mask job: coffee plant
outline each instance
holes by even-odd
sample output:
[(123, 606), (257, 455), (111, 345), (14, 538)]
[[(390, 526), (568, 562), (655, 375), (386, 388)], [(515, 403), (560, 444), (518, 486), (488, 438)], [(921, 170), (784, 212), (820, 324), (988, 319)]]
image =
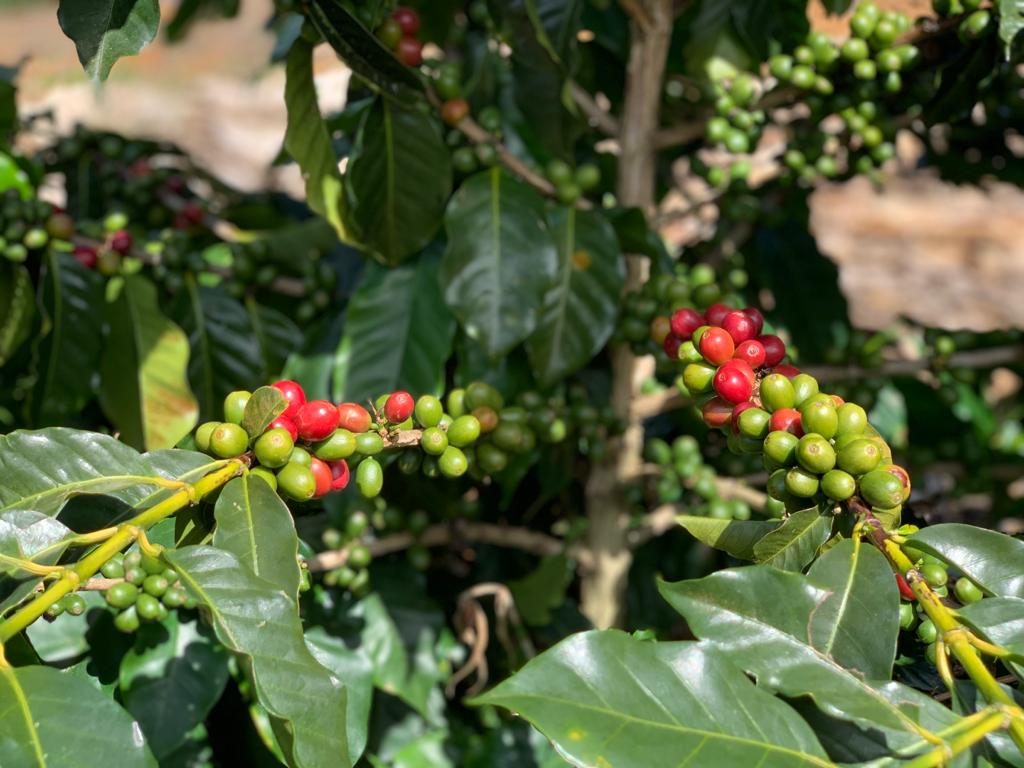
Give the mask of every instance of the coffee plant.
[[(1024, 343), (1019, 329), (926, 328), (908, 316), (889, 328), (855, 328), (834, 265), (818, 249), (809, 225), (809, 201), (817, 188), (862, 176), (880, 187), (909, 160), (956, 184), (1022, 183), (1018, 126), (1024, 113), (1020, 0), (934, 0), (929, 13), (911, 18), (892, 2), (823, 2), (844, 20), (840, 36), (809, 24), (815, 6), (789, 0), (519, 0), (394, 4), (385, 0), (276, 0), (270, 21), (289, 116), (278, 163), (298, 165), (306, 198), (233, 190), (172, 144), (81, 127), (57, 136), (46, 114), (18, 114), (16, 68), (0, 72), (0, 766), (556, 766), (1024, 766), (1024, 542), (1020, 541)], [(155, 0), (59, 1), (58, 22), (96, 83), (158, 36), (161, 10)], [(331, 49), (352, 72), (342, 110), (322, 113), (312, 67), (316, 49)], [(234, 16), (239, 3), (180, 2), (163, 28), (178, 41), (205, 15)]]

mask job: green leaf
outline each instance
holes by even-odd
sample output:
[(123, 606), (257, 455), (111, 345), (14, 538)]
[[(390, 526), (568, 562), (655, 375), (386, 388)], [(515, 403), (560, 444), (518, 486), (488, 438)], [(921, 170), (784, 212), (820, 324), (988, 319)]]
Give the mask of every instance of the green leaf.
[(755, 544), (772, 531), (777, 530), (782, 524), (778, 521), (743, 521), (718, 519), (701, 516), (692, 516), (684, 515), (676, 518), (677, 522), (693, 536), (710, 547), (721, 550), (738, 559), (753, 560)]
[(201, 418), (205, 420), (222, 418), (222, 407), (225, 396), (231, 391), (250, 388), (254, 383), (265, 380), (261, 351), (247, 312), (243, 306), (220, 289), (200, 287), (189, 281), (188, 290), (180, 293), (172, 315), (188, 334), (191, 351), (188, 370), (189, 380), (199, 402)]
[(50, 516), (37, 511), (12, 509), (0, 514), (0, 574), (24, 579), (30, 575), (19, 569), (6, 558), (14, 558), (32, 561), (42, 565), (54, 564), (69, 544), (74, 533), (62, 523)]
[(371, 32), (364, 28), (352, 13), (337, 0), (315, 0), (308, 7), (309, 16), (314, 25), (328, 43), (354, 72), (374, 85), (384, 93), (407, 100), (410, 96), (422, 94), (423, 84), (413, 70), (401, 64), (393, 54), (383, 46)]
[(172, 447), (196, 425), (199, 410), (186, 376), (189, 359), (188, 339), (182, 330), (159, 311), (156, 290), (152, 283), (140, 276), (128, 276), (125, 280), (119, 297), (106, 308), (110, 328), (101, 364), (102, 385), (101, 402), (105, 413), (118, 428), (124, 441), (138, 448), (156, 449)]
[(551, 623), (552, 611), (563, 605), (566, 599), (566, 591), (573, 579), (574, 571), (564, 553), (543, 558), (536, 569), (520, 579), (509, 581), (508, 586), (512, 593), (516, 606), (524, 621), (531, 626), (546, 626)]
[(831, 516), (821, 514), (816, 506), (793, 514), (777, 529), (768, 534), (754, 545), (754, 558), (756, 562), (766, 564), (783, 570), (800, 571), (813, 560), (819, 549), (830, 536), (832, 521)]
[(669, 754), (673, 765), (690, 764), (710, 768), (756, 765), (762, 768), (789, 766), (832, 766), (810, 728), (789, 706), (754, 686), (726, 657), (694, 643), (641, 641), (616, 630), (575, 634), (533, 660), (511, 678), (477, 699), (476, 703), (503, 706), (524, 717), (549, 738), (573, 766), (646, 767), (665, 764)]
[(531, 16), (538, 28), (538, 34), (542, 34), (558, 60), (565, 66), (569, 67), (571, 55), (577, 46), (577, 34), (581, 28), (581, 18), (585, 3), (580, 0), (528, 0), (527, 6)]
[(298, 163), (305, 181), (307, 202), (310, 208), (329, 222), (343, 241), (351, 242), (344, 223), (344, 203), (341, 178), (336, 157), (318, 105), (313, 75), (313, 47), (301, 38), (293, 44), (286, 61), (285, 99), (287, 110), (287, 124), (284, 141), (285, 149)]
[(495, 167), (464, 182), (449, 204), (445, 217), (448, 245), (442, 261), (442, 274), (446, 301), (471, 337), (479, 341), (489, 356), (498, 358), (529, 336), (537, 327), (544, 298), (557, 273), (558, 258), (553, 241), (544, 224), (542, 199), (534, 190)]
[(106, 603), (101, 593), (93, 591), (86, 591), (79, 594), (87, 605), (87, 610), (77, 617), (66, 612), (52, 621), (42, 620), (36, 621), (27, 628), (25, 634), (42, 661), (50, 664), (63, 666), (87, 653), (90, 649), (90, 640), (88, 636), (91, 625), (96, 624), (96, 614), (89, 616), (90, 609), (96, 608), (108, 614)]
[(417, 259), (401, 266), (389, 269), (376, 264), (368, 264), (347, 306), (344, 333), (335, 359), (333, 388), (335, 400), (360, 401), (402, 388), (418, 394), (429, 393), (440, 394), (444, 384), (444, 366), (451, 353), (455, 322), (441, 295), (438, 248), (430, 248)]
[(0, 700), (5, 703), (5, 714), (0, 719), (0, 737), (5, 765), (61, 768), (68, 766), (79, 768), (108, 768), (115, 765), (119, 768), (150, 768), (157, 765), (128, 713), (90, 683), (86, 677), (41, 666), (13, 668), (4, 666), (0, 668)]
[(641, 208), (613, 208), (606, 214), (615, 230), (621, 251), (625, 253), (645, 255), (660, 271), (671, 272), (674, 268), (673, 261), (661, 238), (649, 225)]
[(877, 549), (847, 538), (824, 553), (813, 565), (808, 573), (809, 582), (825, 591), (828, 595), (812, 614), (809, 629), (809, 640), (813, 646), (834, 659), (845, 668), (856, 670), (868, 679), (891, 679), (899, 627), (899, 593), (887, 560)]
[(252, 297), (247, 297), (246, 306), (253, 329), (261, 347), (265, 370), (270, 377), (275, 376), (282, 371), (292, 351), (300, 348), (303, 342), (303, 334), (293, 321), (273, 308), (256, 303)]
[[(983, 635), (990, 642), (1003, 647), (1024, 658), (1024, 600), (1011, 597), (996, 597), (985, 599), (958, 609), (957, 614), (961, 619)], [(1020, 680), (1024, 681), (1024, 663), (1005, 661), (1007, 665)]]
[(103, 305), (105, 282), (98, 273), (81, 265), (67, 253), (50, 252), (43, 264), (41, 303), (45, 313), (46, 323), (36, 351), (37, 380), (31, 394), (32, 421), (38, 426), (61, 425), (79, 415), (94, 393), (97, 372), (104, 344), (101, 312), (96, 311)]
[(234, 555), (256, 576), (272, 585), (297, 602), (301, 576), (298, 561), (298, 539), (289, 509), (268, 483), (250, 475), (234, 479), (225, 486), (218, 497), (215, 508), (216, 527), (213, 539), (213, 545)]
[(0, 367), (4, 364), (28, 337), (31, 329), (36, 306), (31, 277), (24, 265), (13, 263), (5, 259), (0, 265)]
[(195, 622), (181, 622), (176, 611), (171, 611), (169, 617), (158, 624), (145, 624), (137, 634), (134, 645), (121, 662), (119, 676), (120, 695), (125, 708), (136, 718), (156, 758), (161, 761), (187, 742), (191, 730), (202, 722), (220, 697), (229, 677), (227, 653)]
[(58, 20), (62, 30), (75, 44), (79, 59), (89, 77), (96, 81), (104, 81), (118, 58), (137, 54), (156, 37), (160, 19), (159, 0), (59, 0)]
[(305, 643), (316, 660), (345, 683), (347, 698), (346, 722), (349, 753), (354, 761), (366, 749), (367, 727), (369, 722), (373, 691), (372, 679), (373, 671), (370, 661), (362, 650), (348, 648), (343, 641), (329, 635), (320, 627), (315, 627), (306, 632)]
[(241, 425), (250, 437), (254, 438), (263, 433), (270, 424), (282, 413), (287, 409), (288, 403), (282, 392), (277, 388), (269, 386), (264, 386), (258, 388), (253, 392), (244, 409)]
[(344, 178), (348, 221), (356, 238), (377, 253), (386, 264), (398, 264), (427, 245), (437, 230), (452, 187), (452, 173), (450, 155), (436, 120), (418, 110), (405, 108), (383, 98), (377, 100), (363, 118)]
[(1014, 44), (1024, 25), (1024, 0), (998, 0), (997, 4), (999, 20), (999, 36), (1003, 43), (1006, 59), (1010, 60)]
[(620, 294), (625, 276), (625, 262), (620, 252), (614, 231), (600, 213), (559, 207), (547, 218), (557, 247), (558, 273), (556, 281), (546, 294), (538, 329), (525, 343), (535, 373), (542, 384), (552, 384), (581, 368), (597, 354), (611, 335), (617, 319)]
[(948, 562), (986, 591), (997, 596), (1024, 598), (1024, 541), (993, 531), (965, 524), (949, 523), (923, 528), (909, 539), (913, 545)]
[(303, 641), (303, 632), (294, 601), (273, 585), (253, 575), (247, 567), (231, 553), (211, 547), (193, 546), (165, 552), (165, 557), (175, 569), (188, 592), (207, 609), (218, 639), (232, 652), (239, 655), (259, 701), (275, 720), (275, 733), (292, 767), (311, 768), (327, 765), (351, 765), (346, 738), (345, 691), (340, 682), (313, 658)]

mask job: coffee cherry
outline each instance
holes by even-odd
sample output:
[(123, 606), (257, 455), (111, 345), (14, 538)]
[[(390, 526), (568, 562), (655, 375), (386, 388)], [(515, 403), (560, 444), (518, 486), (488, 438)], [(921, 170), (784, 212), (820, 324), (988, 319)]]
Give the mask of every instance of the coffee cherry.
[(449, 478), (457, 478), (464, 474), (468, 468), (468, 463), (466, 455), (457, 447), (450, 445), (442, 454), (438, 460), (438, 466), (442, 474)]
[(95, 269), (98, 261), (98, 254), (95, 247), (83, 245), (78, 245), (73, 248), (72, 254), (73, 258), (81, 265), (87, 269)]
[(195, 435), (196, 446), (201, 451), (206, 452), (210, 452), (210, 439), (214, 430), (219, 426), (220, 422), (211, 422), (202, 423), (197, 429)]
[(884, 467), (884, 471), (894, 476), (900, 482), (903, 492), (903, 496), (902, 500), (905, 501), (909, 498), (911, 491), (911, 483), (909, 473), (900, 465), (890, 464)]
[(707, 401), (702, 408), (702, 416), (706, 424), (713, 428), (721, 428), (730, 423), (733, 411), (733, 405), (719, 397), (714, 397)]
[(338, 428), (324, 440), (314, 445), (314, 455), (321, 460), (328, 461), (349, 458), (356, 450), (356, 437), (348, 429)]
[(771, 431), (764, 440), (763, 449), (765, 456), (778, 468), (788, 467), (796, 464), (796, 452), (800, 439), (792, 433), (784, 431)]
[(296, 501), (306, 501), (312, 498), (317, 488), (317, 482), (311, 468), (295, 461), (289, 461), (277, 474), (278, 486), (280, 491), (286, 496)]
[(837, 461), (839, 468), (853, 475), (857, 476), (869, 473), (877, 467), (882, 458), (878, 445), (871, 439), (859, 438), (844, 445), (838, 450)]
[(601, 181), (601, 173), (596, 164), (589, 163), (579, 165), (575, 173), (575, 183), (584, 191), (590, 191), (598, 187)]
[(122, 582), (112, 586), (105, 592), (104, 596), (108, 604), (115, 608), (123, 609), (133, 605), (139, 596), (140, 591), (136, 585), (126, 582)]
[(222, 423), (217, 426), (210, 435), (209, 449), (212, 454), (220, 458), (233, 458), (244, 453), (248, 445), (248, 436), (244, 429), (237, 424), (229, 423)]
[(833, 468), (836, 463), (836, 454), (834, 449), (827, 439), (819, 434), (809, 433), (801, 438), (797, 450), (797, 459), (799, 464), (808, 471), (818, 474), (824, 474)]
[(153, 621), (159, 619), (162, 612), (166, 610), (157, 598), (149, 594), (141, 594), (135, 605), (135, 609), (140, 619), (146, 621)]
[(684, 341), (674, 334), (670, 333), (664, 337), (662, 344), (662, 348), (666, 356), (671, 359), (678, 359), (679, 351)]
[(140, 620), (134, 605), (132, 605), (116, 615), (113, 622), (115, 628), (124, 633), (129, 634), (137, 631), (140, 626)]
[(966, 577), (960, 577), (956, 582), (954, 586), (954, 592), (957, 598), (962, 604), (967, 605), (977, 602), (984, 598), (984, 594), (976, 584)]
[(295, 419), (300, 439), (311, 441), (317, 441), (327, 438), (339, 426), (339, 416), (338, 409), (330, 402), (323, 400), (315, 400), (303, 404), (297, 411)]
[(365, 458), (358, 466), (356, 472), (356, 483), (362, 496), (366, 498), (374, 498), (379, 495), (383, 485), (383, 472), (380, 464), (373, 458)]
[(158, 557), (142, 552), (140, 554), (140, 565), (144, 572), (149, 575), (162, 574), (166, 568), (166, 564)]
[[(649, 330), (650, 339), (656, 344), (663, 345), (670, 336), (674, 338), (677, 342), (673, 348), (676, 354), (683, 340), (672, 333), (670, 319), (663, 316), (656, 316), (650, 321)], [(674, 353), (669, 351), (669, 347), (665, 346), (664, 349), (666, 353), (670, 358), (674, 358)]]
[(134, 566), (132, 567), (127, 567), (124, 572), (124, 582), (140, 587), (147, 575), (147, 573), (140, 566)]
[(257, 438), (253, 446), (254, 455), (260, 464), (272, 468), (282, 467), (288, 462), (294, 448), (294, 442), (288, 431), (282, 428), (274, 428), (268, 430)]
[(375, 31), (375, 35), (384, 47), (393, 51), (396, 47), (402, 36), (402, 30), (399, 24), (392, 18), (387, 18)]
[(331, 492), (334, 478), (330, 467), (326, 462), (314, 457), (311, 461), (310, 469), (313, 475), (315, 482), (315, 488), (314, 497), (319, 498)]
[(718, 327), (710, 327), (702, 336), (697, 346), (703, 356), (711, 363), (716, 366), (721, 365), (733, 357), (735, 350), (735, 342), (728, 332)]
[(422, 62), (422, 42), (415, 38), (407, 36), (403, 36), (398, 43), (396, 50), (396, 55), (399, 61), (406, 66), (411, 67), (418, 67)]
[(251, 397), (251, 392), (242, 390), (230, 392), (224, 400), (223, 406), (225, 421), (236, 424), (241, 424), (242, 419), (246, 405)]
[(105, 563), (101, 568), (101, 573), (104, 577), (112, 579), (118, 578), (122, 578), (124, 574), (124, 570), (123, 561), (119, 558), (113, 558)]
[(899, 616), (899, 625), (902, 630), (907, 630), (913, 627), (916, 620), (916, 616), (913, 603), (907, 602), (901, 602)]
[(740, 415), (738, 420), (739, 432), (743, 436), (760, 440), (765, 440), (769, 432), (770, 413), (760, 408), (752, 407), (744, 410)]
[(672, 333), (683, 340), (690, 339), (694, 331), (699, 327), (704, 324), (704, 318), (695, 310), (688, 308), (682, 308), (675, 311), (670, 318), (671, 329)]
[(338, 421), (337, 426), (346, 429), (355, 434), (361, 433), (369, 429), (372, 421), (371, 417), (368, 411), (359, 404), (350, 402), (345, 402), (337, 405)]
[(792, 378), (792, 382), (795, 395), (795, 404), (798, 409), (806, 402), (819, 393), (818, 382), (812, 377), (806, 374), (798, 374)]
[(331, 490), (338, 491), (345, 489), (348, 485), (350, 480), (350, 468), (345, 460), (341, 459), (327, 462), (329, 468), (331, 472)]
[(792, 409), (796, 399), (795, 391), (791, 381), (780, 374), (773, 373), (762, 379), (759, 385), (759, 395), (764, 407), (770, 411), (777, 411), (781, 409)]
[(827, 439), (833, 438), (838, 427), (838, 417), (836, 408), (829, 402), (825, 402), (818, 400), (811, 400), (804, 404), (800, 409), (802, 424), (805, 431), (809, 433), (816, 433)]
[(270, 424), (268, 429), (283, 429), (288, 432), (292, 439), (294, 441), (298, 439), (298, 429), (295, 423), (292, 419), (282, 415), (274, 419)]
[(933, 587), (940, 587), (946, 585), (948, 578), (948, 572), (944, 565), (933, 563), (927, 563), (920, 568), (921, 575), (928, 584)]
[(785, 487), (788, 492), (800, 498), (811, 498), (818, 492), (819, 486), (819, 481), (818, 474), (812, 471), (808, 471), (800, 467), (794, 467), (787, 471), (785, 477)]
[(721, 326), (725, 316), (734, 311), (728, 306), (721, 303), (712, 303), (705, 311), (704, 316), (706, 323), (710, 326)]
[(430, 455), (439, 456), (443, 454), (449, 443), (448, 437), (444, 430), (434, 426), (424, 430), (421, 437), (421, 446), (424, 451)]
[(383, 438), (375, 432), (366, 432), (355, 435), (355, 440), (356, 452), (364, 456), (373, 456), (378, 454), (383, 450), (384, 446)]
[(804, 434), (800, 413), (794, 409), (790, 408), (783, 408), (773, 411), (769, 426), (771, 431), (782, 431), (789, 432), (799, 437)]
[(904, 501), (903, 486), (898, 478), (882, 469), (875, 469), (862, 476), (859, 481), (859, 493), (872, 507), (891, 508), (899, 506)]
[(472, 148), (468, 147), (459, 147), (452, 154), (452, 165), (457, 172), (466, 175), (473, 173), (477, 167), (477, 159), (476, 154)]
[(696, 395), (710, 391), (715, 377), (715, 374), (718, 370), (715, 366), (704, 363), (691, 363), (683, 369), (683, 384), (691, 394)]
[(737, 345), (745, 341), (753, 339), (757, 336), (758, 330), (755, 323), (748, 314), (743, 311), (732, 311), (725, 316), (722, 321), (722, 327), (732, 338)]
[(744, 341), (738, 345), (734, 354), (735, 359), (742, 360), (748, 364), (751, 368), (759, 368), (764, 365), (766, 356), (765, 348), (759, 341), (751, 339)]
[(855, 478), (851, 475), (841, 470), (834, 469), (827, 472), (821, 479), (821, 489), (827, 497), (837, 502), (844, 501), (850, 498), (855, 494), (857, 485)]
[(937, 640), (938, 634), (936, 627), (930, 619), (925, 619), (917, 626), (917, 635), (922, 642), (930, 644), (935, 642)]
[(412, 416), (415, 406), (415, 402), (412, 396), (406, 391), (397, 391), (390, 395), (384, 405), (384, 413), (386, 418), (393, 424), (400, 424)]
[(418, 33), (420, 26), (420, 19), (418, 13), (412, 8), (405, 6), (399, 6), (392, 12), (391, 16), (397, 23), (403, 35), (414, 36)]
[(131, 233), (125, 229), (121, 229), (112, 233), (109, 238), (109, 245), (112, 250), (122, 255), (130, 252), (133, 244), (133, 238)]
[(774, 372), (784, 376), (792, 380), (794, 378), (800, 374), (800, 370), (794, 366), (786, 364), (781, 364), (772, 366)]
[(416, 402), (414, 410), (415, 419), (419, 423), (421, 427), (427, 428), (436, 426), (440, 421), (443, 415), (443, 407), (439, 399), (432, 395), (423, 395)]
[(455, 126), (468, 116), (470, 111), (470, 107), (467, 101), (463, 98), (450, 98), (444, 102), (441, 108), (441, 117), (444, 122), (449, 125)]
[(272, 490), (277, 491), (278, 484), (276, 475), (271, 471), (263, 467), (256, 467), (249, 470), (249, 474), (253, 477), (259, 478), (268, 484)]
[(481, 430), (480, 423), (475, 416), (469, 415), (457, 417), (447, 430), (449, 445), (461, 448), (471, 444), (479, 438)]
[(858, 62), (866, 59), (870, 54), (869, 48), (865, 40), (858, 38), (850, 38), (845, 42), (841, 48), (841, 53), (844, 59), (851, 62)]
[(716, 392), (725, 400), (731, 403), (739, 403), (749, 400), (753, 391), (754, 379), (753, 371), (749, 365), (742, 360), (734, 359), (719, 367), (714, 376), (713, 383)]
[(299, 409), (306, 401), (305, 393), (301, 386), (296, 382), (292, 380), (280, 380), (272, 384), (272, 386), (282, 392), (288, 405), (284, 412), (280, 415), (294, 421)]
[(183, 607), (187, 599), (187, 594), (184, 589), (176, 587), (171, 587), (162, 596), (161, 601), (168, 609), (175, 609)]
[(508, 466), (508, 454), (490, 442), (485, 442), (478, 446), (476, 451), (477, 461), (481, 470), (488, 475), (492, 475), (502, 471)]
[(157, 597), (162, 596), (169, 586), (168, 580), (161, 574), (152, 574), (147, 576), (143, 583), (142, 588), (145, 593)]
[(855, 435), (859, 435), (863, 433), (867, 427), (868, 423), (867, 415), (864, 409), (860, 406), (854, 403), (844, 403), (837, 408), (837, 423), (836, 436)]

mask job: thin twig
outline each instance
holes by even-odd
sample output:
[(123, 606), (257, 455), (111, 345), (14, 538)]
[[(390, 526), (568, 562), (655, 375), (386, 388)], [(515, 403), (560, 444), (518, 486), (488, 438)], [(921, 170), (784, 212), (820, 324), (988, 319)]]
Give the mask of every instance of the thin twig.
[(568, 84), (573, 99), (594, 126), (607, 135), (614, 138), (618, 136), (620, 128), (617, 118), (609, 112), (601, 108), (590, 93), (576, 82), (570, 80)]

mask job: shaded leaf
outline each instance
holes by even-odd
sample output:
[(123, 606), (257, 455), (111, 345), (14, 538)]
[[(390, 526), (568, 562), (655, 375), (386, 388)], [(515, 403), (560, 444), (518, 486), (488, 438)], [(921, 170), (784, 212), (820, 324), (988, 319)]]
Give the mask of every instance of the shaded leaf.
[[(0, 367), (5, 363), (27, 338), (30, 332), (36, 307), (31, 278), (24, 265), (16, 264), (5, 259), (0, 265)], [(0, 153), (0, 163), (4, 157)]]
[(566, 601), (566, 590), (573, 580), (574, 570), (564, 553), (543, 558), (535, 570), (522, 578), (508, 582), (517, 609), (526, 623), (535, 626), (545, 626), (551, 623), (551, 611), (560, 607)]
[(95, 623), (96, 613), (89, 617), (89, 609), (98, 608), (106, 613), (106, 604), (100, 592), (86, 591), (79, 593), (88, 606), (87, 611), (77, 617), (66, 612), (52, 621), (42, 620), (35, 621), (26, 629), (25, 634), (42, 661), (49, 664), (64, 665), (86, 654), (90, 649), (89, 632), (91, 623)]
[(189, 344), (185, 333), (159, 311), (156, 289), (152, 283), (140, 276), (128, 276), (125, 280), (119, 297), (107, 307), (106, 315), (110, 327), (101, 364), (102, 384), (100, 396), (104, 412), (118, 428), (124, 441), (140, 449), (170, 448), (191, 431), (197, 421), (199, 408), (190, 388), (186, 373), (189, 362)]
[[(994, 644), (1001, 646), (1019, 656), (1024, 657), (1024, 600), (1011, 597), (997, 597), (985, 599), (958, 609), (957, 614), (960, 618)], [(1020, 680), (1024, 681), (1024, 664), (1006, 660), (1006, 664)]]
[(738, 559), (753, 560), (755, 544), (769, 533), (779, 528), (781, 521), (748, 521), (726, 520), (701, 516), (690, 516), (684, 515), (676, 518), (677, 522), (693, 536), (710, 547), (721, 550)]
[(910, 538), (910, 543), (924, 551), (941, 558), (950, 564), (988, 592), (997, 596), (1024, 598), (1024, 542), (1001, 533), (965, 524), (947, 523), (923, 528)]
[(664, 764), (668, 754), (673, 765), (689, 763), (711, 768), (742, 765), (777, 766), (831, 766), (811, 730), (789, 706), (759, 689), (723, 655), (693, 643), (657, 643), (639, 640), (616, 630), (586, 632), (570, 637), (527, 664), (521, 671), (475, 701), (505, 707), (524, 717), (554, 742), (565, 759), (577, 766), (609, 765), (647, 767)]
[(303, 344), (303, 334), (293, 321), (273, 308), (258, 304), (250, 297), (245, 301), (251, 323), (262, 350), (265, 370), (269, 376), (275, 376), (282, 371), (291, 352)]
[(79, 59), (89, 77), (98, 81), (104, 81), (118, 58), (137, 54), (155, 38), (160, 20), (159, 0), (60, 0), (58, 8), (58, 20), (62, 30), (75, 44)]
[(1024, 25), (1024, 0), (998, 0), (999, 34), (1000, 38), (1004, 44), (1005, 58), (1010, 59), (1014, 44)]
[(367, 734), (373, 690), (372, 679), (373, 672), (371, 663), (362, 650), (350, 649), (340, 639), (330, 636), (321, 627), (314, 627), (307, 632), (305, 637), (306, 645), (316, 660), (343, 681), (346, 689), (347, 709), (346, 721), (349, 753), (353, 760), (357, 759), (366, 748)]
[(274, 386), (264, 386), (256, 389), (247, 402), (243, 414), (241, 425), (251, 439), (263, 433), (270, 424), (282, 413), (287, 409), (288, 403), (282, 392)]
[(813, 560), (819, 549), (830, 536), (832, 523), (831, 516), (821, 514), (817, 507), (793, 513), (780, 527), (766, 535), (754, 545), (754, 561), (784, 570), (800, 571)]
[(635, 208), (617, 208), (610, 210), (606, 214), (616, 233), (621, 251), (625, 253), (645, 255), (661, 271), (671, 272), (674, 268), (672, 259), (660, 236), (650, 227), (641, 209)]

